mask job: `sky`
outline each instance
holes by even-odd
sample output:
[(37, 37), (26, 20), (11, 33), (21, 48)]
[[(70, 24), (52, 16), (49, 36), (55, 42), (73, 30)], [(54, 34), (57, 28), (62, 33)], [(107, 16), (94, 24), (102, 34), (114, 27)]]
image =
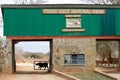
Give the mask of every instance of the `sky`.
[(14, 0), (0, 0), (0, 4), (14, 4)]
[[(89, 0), (47, 0), (47, 3), (50, 4), (85, 4), (83, 3), (87, 4)], [(15, 0), (0, 0), (0, 4), (14, 4)], [(33, 1), (34, 1), (35, 0), (33, 0)]]
[(87, 0), (80, 0), (82, 1), (78, 0), (48, 0), (48, 4), (87, 4)]
[(50, 52), (50, 48), (49, 41), (23, 41), (25, 42), (20, 42), (15, 45), (15, 48), (19, 47), (23, 49), (23, 51), (24, 51), (27, 52), (25, 51), (32, 52), (39, 52), (46, 53)]

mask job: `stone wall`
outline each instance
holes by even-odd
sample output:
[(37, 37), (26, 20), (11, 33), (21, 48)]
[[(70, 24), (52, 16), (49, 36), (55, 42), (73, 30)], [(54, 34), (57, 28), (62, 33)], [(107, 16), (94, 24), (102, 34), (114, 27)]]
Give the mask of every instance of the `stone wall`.
[[(69, 72), (67, 71), (73, 71), (77, 72), (78, 71), (82, 71), (84, 69), (93, 70), (93, 69), (95, 66), (96, 49), (96, 39), (85, 39), (81, 38), (83, 39), (77, 38), (73, 39), (71, 38), (67, 39), (69, 38), (54, 38), (53, 41), (53, 49), (52, 47), (53, 51), (52, 59), (53, 63), (53, 70), (65, 71)], [(14, 62), (14, 57), (13, 59), (14, 55), (12, 49), (13, 45), (12, 47), (12, 42), (11, 40), (7, 40), (7, 45), (5, 51), (5, 63), (3, 71), (9, 74), (13, 73), (14, 69), (15, 71)], [(85, 65), (65, 65), (64, 62), (64, 54), (85, 54)]]
[(13, 64), (12, 66), (13, 62), (13, 58), (12, 47), (12, 41), (11, 40), (7, 40), (7, 44), (4, 50), (5, 52), (5, 61), (3, 69), (4, 72), (8, 74), (12, 74), (13, 72)]
[[(96, 48), (96, 39), (78, 39), (80, 38), (74, 39), (67, 39), (69, 38), (58, 39), (60, 38), (56, 39), (57, 38), (53, 39), (53, 69), (55, 69), (61, 71), (80, 71), (84, 69), (93, 70), (94, 66), (95, 68), (95, 64)], [(85, 54), (85, 65), (64, 65), (64, 54)]]
[(4, 62), (5, 62), (4, 57), (4, 48), (1, 48), (0, 46), (0, 73), (3, 72)]

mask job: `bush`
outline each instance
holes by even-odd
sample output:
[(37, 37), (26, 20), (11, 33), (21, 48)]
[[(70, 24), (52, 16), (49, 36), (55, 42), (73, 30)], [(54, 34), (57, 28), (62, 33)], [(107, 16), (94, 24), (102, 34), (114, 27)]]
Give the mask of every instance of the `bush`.
[(33, 58), (39, 58), (39, 56), (35, 54), (31, 54), (30, 57)]
[(2, 65), (0, 65), (0, 74), (2, 71)]

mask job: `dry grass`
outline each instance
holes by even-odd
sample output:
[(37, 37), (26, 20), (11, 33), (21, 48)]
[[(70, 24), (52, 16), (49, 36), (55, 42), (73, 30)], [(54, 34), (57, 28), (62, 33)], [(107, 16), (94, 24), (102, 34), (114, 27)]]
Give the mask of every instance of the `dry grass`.
[(29, 53), (25, 54), (15, 54), (16, 62), (19, 63), (24, 63), (28, 62), (29, 63), (33, 63), (35, 61), (49, 61), (49, 54), (35, 53)]

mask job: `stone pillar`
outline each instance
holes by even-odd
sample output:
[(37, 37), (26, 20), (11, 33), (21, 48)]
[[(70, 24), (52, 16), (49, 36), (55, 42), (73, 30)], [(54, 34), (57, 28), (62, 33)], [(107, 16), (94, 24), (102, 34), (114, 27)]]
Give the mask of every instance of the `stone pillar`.
[(4, 72), (8, 74), (12, 74), (13, 72), (13, 55), (12, 51), (13, 53), (12, 48), (12, 40), (7, 40), (7, 44), (5, 50), (5, 59)]
[(1, 48), (0, 46), (0, 73), (2, 71), (3, 73), (4, 61), (4, 48)]

